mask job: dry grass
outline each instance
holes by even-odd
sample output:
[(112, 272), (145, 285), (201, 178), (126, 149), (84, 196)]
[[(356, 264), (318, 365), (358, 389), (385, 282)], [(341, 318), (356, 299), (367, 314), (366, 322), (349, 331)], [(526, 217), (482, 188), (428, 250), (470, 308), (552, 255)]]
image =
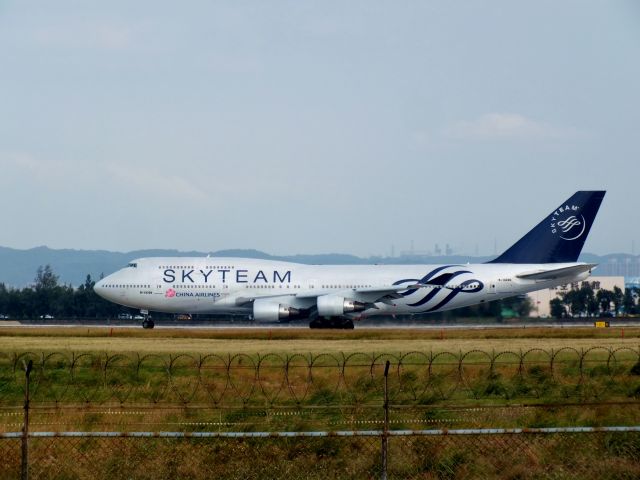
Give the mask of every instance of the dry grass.
[[(30, 446), (30, 474), (36, 478), (58, 478), (101, 479), (124, 478), (155, 479), (159, 478), (224, 479), (285, 478), (289, 479), (380, 478), (381, 472), (379, 437), (341, 438), (189, 439), (117, 438), (52, 438), (32, 439)], [(390, 478), (457, 479), (551, 479), (630, 479), (640, 477), (638, 449), (640, 442), (638, 434), (595, 434), (516, 435), (417, 437), (393, 437), (389, 439), (388, 473)], [(20, 452), (17, 439), (0, 443), (0, 453), (4, 466), (2, 478), (19, 478)]]
[(520, 350), (527, 350), (533, 348), (556, 349), (567, 347), (588, 349), (595, 346), (616, 348), (622, 346), (637, 347), (640, 336), (640, 328), (625, 328), (623, 337), (621, 328), (602, 329), (588, 328), (578, 328), (456, 329), (435, 330), (417, 329), (357, 329), (353, 331), (322, 331), (290, 328), (260, 329), (158, 329), (150, 331), (141, 329), (92, 327), (52, 328), (48, 327), (28, 328), (0, 328), (0, 344), (2, 352), (29, 351), (36, 352), (73, 351), (77, 352), (202, 353), (313, 353), (363, 352), (390, 353), (419, 351)]
[[(106, 367), (105, 355), (80, 357), (70, 376), (70, 354), (47, 356), (46, 369), (32, 372), (31, 430), (186, 431), (209, 430), (297, 431), (381, 428), (382, 406), (380, 369), (373, 371), (365, 360), (375, 357), (374, 352), (509, 350), (608, 347), (628, 346), (638, 351), (640, 328), (625, 329), (624, 340), (619, 329), (601, 330), (585, 328), (470, 329), (448, 330), (403, 329), (358, 329), (354, 331), (313, 331), (301, 329), (159, 329), (151, 331), (127, 328), (0, 328), (0, 431), (18, 431), (21, 426), (22, 376), (12, 370), (12, 352), (163, 353), (137, 362), (137, 355), (120, 356)], [(486, 355), (477, 362), (470, 356), (461, 369), (447, 354), (428, 371), (422, 355), (411, 355), (402, 370), (393, 370), (389, 380), (392, 428), (460, 428), (577, 425), (634, 425), (639, 415), (637, 353), (622, 354), (609, 369), (598, 349), (586, 355), (588, 361), (578, 362), (575, 354), (560, 355), (552, 373), (547, 356), (532, 356), (522, 372), (514, 355), (506, 355), (489, 370)], [(31, 439), (31, 469), (33, 477), (72, 478), (371, 478), (379, 476), (380, 438), (353, 439), (333, 437), (325, 439), (181, 440), (117, 438), (109, 439)], [(639, 435), (592, 435), (399, 437), (390, 439), (390, 476), (403, 478), (638, 478)], [(180, 354), (333, 353), (360, 352), (343, 372), (332, 362), (314, 364), (313, 377), (300, 357), (284, 370), (282, 359), (271, 358), (257, 370), (247, 357), (230, 360), (230, 370), (212, 356), (201, 370), (195, 367), (194, 358), (180, 357), (170, 370), (164, 363)], [(4, 441), (0, 447), (5, 479), (19, 476), (19, 441)]]

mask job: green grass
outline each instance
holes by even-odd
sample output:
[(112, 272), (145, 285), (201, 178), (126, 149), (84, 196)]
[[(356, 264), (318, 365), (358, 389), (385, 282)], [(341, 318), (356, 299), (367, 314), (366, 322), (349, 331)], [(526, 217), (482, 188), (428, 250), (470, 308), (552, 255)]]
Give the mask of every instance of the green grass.
[[(0, 332), (0, 431), (20, 431), (24, 393), (23, 361), (31, 360), (31, 431), (288, 431), (382, 429), (385, 360), (392, 362), (388, 379), (391, 429), (634, 425), (640, 417), (640, 370), (637, 330), (625, 330), (625, 339), (615, 337), (615, 332), (591, 329), (461, 330), (447, 331), (444, 339), (437, 330), (360, 330), (346, 332), (281, 329), (272, 331), (187, 331), (181, 330), (35, 329)], [(169, 478), (251, 478), (257, 476), (299, 478), (368, 478), (379, 476), (379, 439), (234, 440), (38, 439), (31, 442), (32, 475), (62, 478)], [(586, 435), (405, 438), (390, 439), (390, 472), (397, 477), (455, 478), (638, 478), (639, 435)], [(0, 447), (8, 478), (15, 477), (20, 451), (3, 440)]]
[[(23, 401), (23, 361), (34, 360), (31, 388), (32, 400), (42, 427), (132, 429), (267, 429), (306, 428), (317, 429), (360, 428), (380, 424), (385, 360), (390, 360), (389, 394), (397, 425), (412, 429), (432, 426), (529, 425), (634, 423), (640, 391), (640, 365), (636, 330), (626, 331), (624, 340), (611, 337), (613, 332), (593, 329), (456, 330), (445, 333), (452, 337), (441, 339), (439, 331), (390, 329), (358, 330), (351, 332), (278, 329), (271, 333), (246, 329), (217, 331), (104, 329), (45, 329), (0, 330), (3, 350), (0, 354), (0, 408), (19, 409)], [(453, 408), (488, 408), (482, 412), (446, 415), (432, 423), (424, 414), (434, 408), (443, 411)], [(544, 408), (565, 404), (584, 405), (583, 413), (575, 406), (550, 415)], [(0, 429), (9, 430), (14, 417), (0, 415)], [(538, 405), (517, 410), (514, 405)], [(619, 405), (600, 410), (597, 405)], [(68, 350), (76, 342), (83, 348)], [(19, 349), (27, 344), (38, 348)]]

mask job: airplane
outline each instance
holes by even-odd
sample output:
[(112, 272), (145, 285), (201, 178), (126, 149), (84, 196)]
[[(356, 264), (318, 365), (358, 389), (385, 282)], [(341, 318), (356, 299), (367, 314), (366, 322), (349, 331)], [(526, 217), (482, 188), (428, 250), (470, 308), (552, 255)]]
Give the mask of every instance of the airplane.
[(154, 321), (147, 315), (152, 311), (187, 315), (198, 314), (243, 314), (257, 322), (284, 322), (300, 319), (308, 319), (310, 328), (354, 328), (354, 322), (368, 317), (438, 312), (488, 302), (586, 279), (597, 265), (577, 261), (606, 191), (578, 191), (554, 210), (529, 232), (494, 260), (479, 264), (407, 265), (306, 265), (288, 262), (240, 258), (194, 257), (168, 257), (142, 258), (131, 261), (126, 267), (100, 280), (94, 287), (96, 293), (107, 300), (141, 310), (144, 328), (154, 328)]

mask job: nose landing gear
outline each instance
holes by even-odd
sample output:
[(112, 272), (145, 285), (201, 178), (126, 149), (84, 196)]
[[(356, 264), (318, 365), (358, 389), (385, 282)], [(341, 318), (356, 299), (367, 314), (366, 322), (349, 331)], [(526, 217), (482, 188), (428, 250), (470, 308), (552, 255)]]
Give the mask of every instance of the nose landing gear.
[(142, 327), (145, 329), (153, 329), (155, 325), (152, 319), (150, 318), (148, 310), (141, 310), (141, 314), (145, 317), (144, 318), (142, 322)]

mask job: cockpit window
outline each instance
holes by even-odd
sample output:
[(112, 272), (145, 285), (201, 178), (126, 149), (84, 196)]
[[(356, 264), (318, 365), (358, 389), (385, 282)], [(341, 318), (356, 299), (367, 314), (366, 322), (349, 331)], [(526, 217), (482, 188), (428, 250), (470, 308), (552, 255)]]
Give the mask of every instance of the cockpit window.
[(137, 263), (130, 263), (129, 262), (128, 267), (133, 268), (137, 268)]

